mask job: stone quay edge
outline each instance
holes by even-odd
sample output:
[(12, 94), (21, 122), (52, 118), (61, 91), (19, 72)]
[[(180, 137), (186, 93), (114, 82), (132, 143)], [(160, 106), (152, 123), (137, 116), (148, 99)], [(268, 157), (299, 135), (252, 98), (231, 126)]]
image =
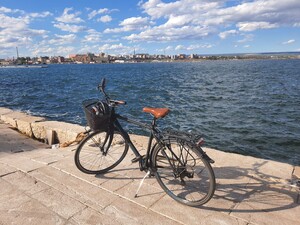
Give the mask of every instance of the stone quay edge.
[(14, 128), (20, 132), (34, 139), (47, 143), (51, 145), (54, 144), (59, 144), (61, 145), (65, 143), (70, 143), (75, 141), (77, 136), (81, 133), (85, 131), (85, 130), (82, 126), (75, 124), (68, 123), (59, 121), (48, 121), (43, 117), (32, 116), (25, 113), (24, 112), (14, 111), (8, 108), (0, 107), (0, 119), (6, 123), (11, 125)]

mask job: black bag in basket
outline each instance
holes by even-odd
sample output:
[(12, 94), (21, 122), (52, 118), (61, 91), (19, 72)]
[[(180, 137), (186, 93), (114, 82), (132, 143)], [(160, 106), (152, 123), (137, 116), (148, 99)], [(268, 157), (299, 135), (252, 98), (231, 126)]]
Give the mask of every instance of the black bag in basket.
[(83, 101), (83, 106), (88, 126), (93, 130), (100, 130), (104, 131), (108, 130), (110, 122), (111, 114), (110, 108), (108, 104), (105, 102), (99, 101), (94, 99), (91, 99)]

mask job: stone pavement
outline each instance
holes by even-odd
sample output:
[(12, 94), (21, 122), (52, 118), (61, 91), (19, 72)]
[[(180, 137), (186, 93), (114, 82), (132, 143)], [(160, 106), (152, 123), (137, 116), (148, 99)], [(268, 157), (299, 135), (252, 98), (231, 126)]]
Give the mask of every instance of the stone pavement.
[[(244, 225), (249, 224), (298, 225), (300, 212), (299, 188), (289, 183), (294, 171), (299, 171), (299, 167), (293, 167), (292, 165), (208, 149), (204, 149), (216, 162), (213, 166), (217, 181), (217, 188), (213, 199), (202, 207), (194, 208), (179, 204), (166, 195), (158, 185), (154, 178), (147, 178), (140, 191), (138, 198), (134, 198), (134, 194), (144, 173), (139, 171), (138, 165), (131, 163), (132, 155), (128, 154), (123, 162), (111, 172), (101, 176), (88, 175), (81, 172), (75, 166), (73, 161), (75, 146), (65, 148), (51, 149), (46, 145), (31, 139), (9, 128), (9, 125), (0, 122), (0, 224), (18, 224), (27, 225), (68, 224), (174, 224), (239, 224)], [(145, 137), (133, 136), (133, 138), (138, 145), (143, 145)]]

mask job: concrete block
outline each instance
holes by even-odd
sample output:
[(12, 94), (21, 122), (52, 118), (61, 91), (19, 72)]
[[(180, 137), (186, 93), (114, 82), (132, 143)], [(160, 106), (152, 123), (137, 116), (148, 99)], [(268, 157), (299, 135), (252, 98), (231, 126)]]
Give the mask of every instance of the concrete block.
[(0, 107), (0, 119), (1, 117), (1, 116), (7, 114), (7, 113), (11, 113), (13, 111), (11, 109), (3, 107)]
[(44, 121), (46, 119), (42, 117), (31, 116), (27, 115), (26, 116), (16, 120), (17, 129), (22, 133), (30, 137), (33, 137), (33, 134), (31, 126), (32, 123), (40, 121)]
[(22, 118), (22, 117), (26, 117), (27, 115), (24, 113), (16, 111), (11, 111), (13, 112), (9, 112), (5, 114), (1, 115), (1, 120), (5, 122), (6, 123), (7, 123), (16, 128), (17, 128), (17, 125), (16, 120)]
[(295, 179), (299, 179), (300, 181), (300, 166), (295, 166), (293, 174), (293, 178)]
[(56, 121), (42, 121), (44, 122), (40, 122), (32, 123), (31, 125), (33, 134), (35, 138), (40, 139), (46, 139), (47, 137), (47, 130), (51, 130), (55, 132), (55, 139), (60, 143), (64, 143), (70, 141), (74, 141), (79, 133), (83, 132), (85, 131), (83, 127), (79, 125)]
[(40, 139), (41, 140), (46, 139), (47, 135), (46, 136), (45, 123), (47, 123), (47, 121), (43, 122), (36, 122), (31, 124), (31, 128), (32, 128), (33, 135), (36, 139)]
[(52, 130), (46, 130), (46, 134), (48, 142), (48, 143), (50, 146), (54, 144), (55, 142), (55, 132)]

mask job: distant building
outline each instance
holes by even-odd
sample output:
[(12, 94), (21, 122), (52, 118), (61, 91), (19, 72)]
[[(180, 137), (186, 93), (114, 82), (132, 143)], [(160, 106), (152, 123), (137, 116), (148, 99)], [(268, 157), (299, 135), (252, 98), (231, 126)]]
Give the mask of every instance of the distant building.
[(190, 57), (192, 59), (198, 59), (200, 57), (196, 54), (191, 54)]
[(73, 60), (72, 61), (76, 62), (77, 63), (90, 63), (92, 60), (92, 58), (90, 54), (77, 54), (75, 55), (69, 55), (69, 58)]
[(100, 53), (100, 54), (94, 56), (94, 59), (93, 59), (95, 63), (108, 63), (110, 60), (110, 56), (109, 56), (104, 53)]
[(180, 59), (186, 59), (186, 57), (187, 59), (186, 54), (179, 54), (178, 57)]
[(43, 64), (47, 64), (48, 63), (49, 65), (50, 61), (50, 60), (48, 56), (40, 56), (42, 57), (38, 57), (37, 62)]

